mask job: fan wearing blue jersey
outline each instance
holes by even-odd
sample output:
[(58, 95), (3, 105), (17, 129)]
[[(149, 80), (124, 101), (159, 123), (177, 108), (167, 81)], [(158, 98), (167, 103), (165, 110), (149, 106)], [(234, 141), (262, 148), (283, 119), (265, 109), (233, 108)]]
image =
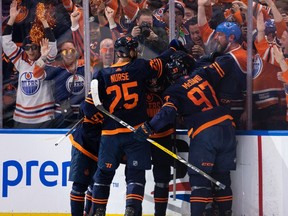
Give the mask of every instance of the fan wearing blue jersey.
[(188, 59), (186, 53), (182, 52), (171, 55), (172, 61), (166, 64), (168, 81), (172, 84), (164, 92), (165, 103), (157, 114), (149, 121), (140, 126), (135, 133), (135, 138), (139, 141), (144, 141), (151, 135), (160, 130), (167, 125), (174, 122), (177, 114), (183, 117), (190, 141), (189, 162), (212, 176), (212, 177), (225, 184), (226, 188), (222, 190), (215, 185), (212, 185), (210, 181), (201, 175), (192, 170), (188, 171), (191, 190), (190, 202), (191, 210), (191, 215), (212, 215), (212, 205), (214, 199), (219, 207), (219, 215), (231, 215), (232, 197), (230, 170), (236, 170), (236, 148), (235, 129), (228, 109), (220, 105), (213, 87), (211, 83), (215, 84), (223, 78), (223, 74), (219, 73), (201, 73), (194, 75), (187, 75), (187, 68), (185, 63)]
[[(99, 97), (105, 109), (114, 115), (136, 128), (148, 119), (146, 101), (145, 95), (146, 91), (145, 87), (147, 79), (157, 78), (161, 77), (163, 70), (163, 66), (175, 50), (171, 47), (160, 56), (162, 57), (146, 60), (137, 58), (137, 51), (138, 43), (134, 38), (127, 36), (116, 39), (114, 46), (118, 61), (110, 67), (101, 69), (96, 77), (99, 84)], [(151, 169), (151, 147), (145, 140), (140, 142), (135, 140), (132, 132), (127, 128), (116, 122), (110, 118), (105, 118), (103, 125), (99, 153), (98, 168), (94, 176), (93, 199), (93, 203), (91, 215), (105, 215), (110, 190), (110, 186), (121, 159), (125, 153), (127, 161), (125, 173), (127, 186), (125, 216), (134, 216), (142, 215), (142, 204), (146, 180), (145, 179), (145, 170)]]
[(80, 104), (85, 98), (85, 67), (83, 59), (78, 59), (79, 56), (73, 41), (67, 40), (59, 44), (59, 52), (61, 57), (59, 61), (52, 62), (51, 64), (44, 64), (40, 66), (35, 67), (33, 71), (33, 75), (37, 78), (41, 80), (53, 80), (54, 84), (55, 109), (55, 118), (53, 122), (53, 127), (58, 128), (71, 128), (79, 119), (79, 110)]

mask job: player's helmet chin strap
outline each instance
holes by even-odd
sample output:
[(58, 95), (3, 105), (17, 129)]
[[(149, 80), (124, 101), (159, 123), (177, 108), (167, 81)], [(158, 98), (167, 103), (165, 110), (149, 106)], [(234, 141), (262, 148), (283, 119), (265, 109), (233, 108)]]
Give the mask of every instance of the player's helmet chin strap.
[(119, 58), (130, 58), (130, 55), (124, 52), (118, 51), (116, 51), (116, 56)]
[[(128, 53), (119, 51), (115, 51), (117, 57), (120, 58), (131, 58), (129, 59), (133, 60), (137, 58), (137, 51), (134, 51), (132, 50)], [(132, 51), (134, 55), (131, 55), (131, 51)]]

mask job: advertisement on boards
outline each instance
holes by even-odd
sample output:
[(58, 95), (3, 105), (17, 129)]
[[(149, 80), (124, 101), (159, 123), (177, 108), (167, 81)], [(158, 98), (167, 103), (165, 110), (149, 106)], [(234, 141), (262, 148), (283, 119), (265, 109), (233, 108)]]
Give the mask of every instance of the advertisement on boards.
[[(34, 215), (48, 214), (55, 215), (70, 215), (70, 192), (72, 183), (68, 181), (71, 145), (67, 137), (57, 147), (55, 144), (66, 132), (33, 130), (27, 133), (17, 130), (10, 132), (3, 130), (0, 134), (0, 209), (0, 215), (12, 215), (16, 213)], [(237, 155), (237, 170), (231, 172), (233, 195), (233, 215), (256, 215), (277, 215), (281, 216), (288, 215), (288, 210), (285, 203), (288, 198), (286, 191), (288, 191), (288, 134), (241, 134), (237, 135), (238, 144)], [(169, 201), (167, 215), (189, 215), (189, 200), (190, 188), (186, 170), (181, 167), (176, 169), (176, 177), (173, 181), (173, 170), (171, 166), (171, 175)], [(125, 207), (126, 187), (123, 164), (118, 169), (111, 185), (111, 191), (106, 214), (111, 215), (123, 215)], [(146, 175), (146, 181), (145, 194), (143, 202), (143, 215), (154, 215), (154, 202), (153, 198), (154, 184), (152, 172), (148, 171)], [(185, 135), (179, 135), (178, 138), (186, 142), (179, 148), (177, 154), (185, 159), (188, 157), (189, 141)]]

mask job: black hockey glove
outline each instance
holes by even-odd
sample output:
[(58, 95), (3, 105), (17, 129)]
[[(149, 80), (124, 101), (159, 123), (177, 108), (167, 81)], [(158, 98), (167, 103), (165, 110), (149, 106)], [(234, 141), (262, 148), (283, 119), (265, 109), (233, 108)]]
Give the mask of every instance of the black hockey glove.
[(189, 54), (185, 52), (180, 50), (181, 51), (177, 51), (173, 53), (170, 57), (171, 60), (179, 60), (177, 61), (183, 63), (188, 70), (192, 70), (192, 68), (196, 65), (195, 60), (192, 55)]
[(153, 135), (153, 130), (151, 126), (150, 126), (148, 122), (146, 122), (140, 126), (135, 132), (134, 137), (135, 139), (141, 142), (145, 141), (152, 133)]

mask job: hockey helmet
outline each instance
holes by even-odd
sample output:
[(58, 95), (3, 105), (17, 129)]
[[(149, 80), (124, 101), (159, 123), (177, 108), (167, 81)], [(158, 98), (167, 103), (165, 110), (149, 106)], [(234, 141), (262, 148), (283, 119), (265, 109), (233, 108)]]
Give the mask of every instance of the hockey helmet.
[[(171, 61), (167, 63), (165, 67), (166, 67), (167, 75), (168, 82), (173, 83), (174, 83), (175, 80), (182, 76), (187, 74), (187, 67), (190, 65), (187, 65), (187, 56), (189, 56), (188, 54), (182, 51), (178, 51), (176, 52), (170, 56)], [(194, 65), (194, 62), (193, 63)]]
[(234, 35), (235, 37), (234, 41), (239, 42), (239, 41), (241, 37), (241, 30), (239, 26), (238, 27), (237, 23), (233, 22), (223, 22), (216, 27), (216, 32), (221, 32), (225, 34), (226, 36), (227, 41), (230, 35)]
[(131, 50), (137, 51), (136, 50), (138, 46), (138, 42), (135, 38), (128, 36), (124, 36), (117, 39), (114, 44), (115, 51), (121, 52), (121, 53), (125, 55), (122, 57), (129, 57), (129, 54)]

